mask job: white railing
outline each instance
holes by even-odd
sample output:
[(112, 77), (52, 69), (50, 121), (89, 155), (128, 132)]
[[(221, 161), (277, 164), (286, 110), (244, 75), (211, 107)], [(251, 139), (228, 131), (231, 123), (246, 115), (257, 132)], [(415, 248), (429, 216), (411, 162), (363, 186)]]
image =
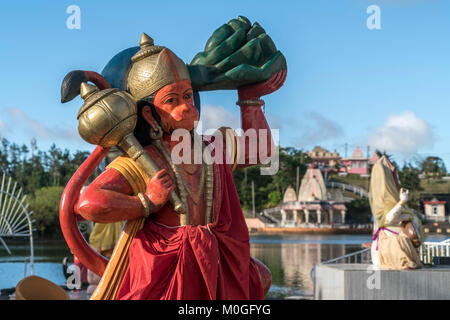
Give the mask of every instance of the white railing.
[(448, 239), (441, 242), (424, 242), (419, 248), (419, 254), (421, 261), (425, 264), (432, 264), (433, 262), (433, 257), (438, 256), (450, 257), (450, 239)]
[[(433, 257), (438, 256), (450, 257), (450, 238), (441, 242), (424, 242), (419, 248), (419, 254), (421, 261), (425, 264), (432, 264)], [(345, 263), (357, 263), (362, 264), (367, 263), (371, 263), (371, 257), (370, 248), (366, 248), (343, 256), (342, 256), (321, 262), (320, 264)]]
[(357, 263), (362, 264), (371, 262), (370, 248), (366, 248), (346, 255), (321, 262), (320, 264), (325, 264), (350, 263)]
[(330, 188), (338, 188), (344, 190), (349, 191), (362, 197), (368, 198), (369, 197), (369, 193), (364, 189), (360, 187), (348, 184), (332, 181), (326, 181), (326, 186)]
[(280, 212), (281, 208), (279, 207), (274, 207), (276, 208), (272, 208), (266, 209), (261, 212), (260, 211), (260, 215), (265, 217), (270, 220), (271, 220), (278, 225), (281, 225), (281, 221), (273, 216), (272, 213), (276, 213)]
[(450, 222), (450, 216), (430, 216), (429, 215), (425, 216), (425, 218), (427, 221), (442, 222)]

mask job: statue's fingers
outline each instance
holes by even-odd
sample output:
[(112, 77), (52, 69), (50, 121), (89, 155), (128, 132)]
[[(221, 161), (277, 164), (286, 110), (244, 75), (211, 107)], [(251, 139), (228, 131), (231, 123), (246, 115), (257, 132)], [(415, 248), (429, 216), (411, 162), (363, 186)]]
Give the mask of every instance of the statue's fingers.
[(193, 64), (214, 65), (219, 62), (226, 58), (226, 57), (230, 55), (243, 45), (245, 41), (246, 33), (244, 29), (238, 29), (237, 31), (221, 43), (216, 47), (210, 51), (200, 59), (196, 59)]
[(172, 183), (172, 179), (169, 177), (168, 178), (162, 179), (160, 181), (163, 185), (167, 185)]
[(248, 25), (248, 29), (249, 28), (251, 27), (251, 23), (249, 19), (247, 17), (243, 16), (238, 16), (238, 20), (242, 21), (243, 22)]
[(216, 88), (216, 84), (221, 83), (221, 89), (235, 89), (240, 87), (246, 85), (262, 82), (267, 80), (278, 71), (287, 69), (286, 61), (285, 58), (281, 52), (276, 52), (272, 58), (260, 67), (244, 64), (242, 64), (224, 73), (218, 74), (207, 83), (204, 83), (201, 88), (202, 91), (215, 90)]
[(223, 24), (222, 26), (215, 30), (211, 36), (207, 41), (204, 51), (210, 51), (216, 47), (226, 39), (232, 34), (234, 33), (234, 32), (233, 28), (229, 25), (227, 24)]
[(278, 51), (262, 66), (261, 67), (261, 71), (263, 75), (266, 79), (270, 78), (270, 76), (279, 71), (287, 69), (287, 66), (285, 58), (283, 54), (279, 51)]
[(279, 79), (277, 84), (276, 85), (277, 88), (280, 88), (284, 83), (286, 79), (287, 75), (287, 69), (281, 71), (281, 75)]
[(238, 87), (246, 84), (250, 84), (259, 82), (267, 80), (267, 76), (265, 79), (263, 76), (261, 68), (245, 64), (242, 64), (226, 72), (224, 76), (227, 80), (230, 80), (237, 83)]
[[(238, 67), (236, 71), (227, 72), (227, 76), (231, 77), (235, 77), (242, 76), (246, 79), (250, 80), (246, 83), (250, 84), (258, 82), (266, 81), (272, 77), (275, 73), (283, 69), (286, 69), (286, 64), (285, 59), (281, 52), (277, 52), (275, 55), (260, 67), (240, 66), (242, 70), (238, 72)], [(249, 77), (247, 78), (245, 74), (242, 75), (245, 69)]]
[(281, 73), (282, 72), (278, 71), (272, 77), (267, 80), (267, 87), (271, 89), (271, 90), (275, 90), (277, 88), (277, 84), (279, 80), (281, 77)]
[(163, 183), (163, 186), (167, 189), (173, 186), (174, 184), (174, 183), (170, 181), (168, 182)]
[(270, 36), (264, 33), (264, 34), (259, 35), (258, 38), (260, 41), (261, 48), (265, 59), (267, 60), (270, 58), (278, 51), (273, 41)]
[(162, 169), (158, 171), (155, 176), (156, 176), (157, 179), (159, 179), (163, 177), (163, 176), (167, 174), (167, 170), (166, 169)]
[(158, 179), (162, 181), (162, 180), (169, 179), (171, 178), (167, 171), (164, 172), (157, 175)]
[(260, 26), (258, 22), (255, 22), (248, 32), (247, 33), (247, 41), (249, 41), (261, 35), (261, 34), (265, 34), (265, 30)]
[(277, 73), (278, 77), (277, 78), (270, 86), (272, 93), (280, 88), (281, 88), (285, 81), (286, 78), (285, 74), (286, 76), (285, 70), (283, 70), (278, 72)]
[(221, 72), (225, 72), (234, 68), (239, 65), (244, 64), (259, 66), (264, 62), (264, 59), (259, 39), (253, 39), (238, 50), (220, 62), (216, 64), (217, 69)]
[(227, 24), (236, 32), (241, 29), (243, 29), (245, 32), (246, 33), (250, 30), (251, 26), (251, 25), (247, 18), (241, 16), (236, 19), (231, 19)]
[(208, 52), (206, 51), (202, 52), (200, 52), (195, 55), (190, 64), (193, 65), (203, 65), (203, 63), (206, 59), (208, 55)]

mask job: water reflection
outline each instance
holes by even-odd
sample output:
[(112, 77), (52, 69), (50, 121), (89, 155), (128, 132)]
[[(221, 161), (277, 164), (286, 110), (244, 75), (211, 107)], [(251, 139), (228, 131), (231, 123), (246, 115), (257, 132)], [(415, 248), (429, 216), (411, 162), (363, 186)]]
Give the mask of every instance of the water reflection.
[[(71, 257), (70, 249), (64, 242), (42, 243), (37, 242), (34, 247), (34, 269), (35, 275), (43, 277), (59, 285), (65, 285), (65, 280), (61, 262), (64, 257)], [(30, 268), (29, 263), (25, 264), (24, 261), (30, 257), (30, 249), (28, 243), (7, 243), (12, 253), (10, 256), (4, 248), (0, 247), (0, 289), (13, 288), (24, 276), (30, 274)]]
[(311, 270), (315, 264), (356, 251), (361, 249), (361, 244), (370, 241), (370, 235), (281, 235), (274, 236), (266, 235), (253, 235), (251, 242), (251, 255), (257, 258), (266, 264), (272, 272), (272, 286), (269, 292), (269, 297), (274, 298), (280, 298), (290, 296), (297, 296), (312, 293), (313, 285), (310, 275)]

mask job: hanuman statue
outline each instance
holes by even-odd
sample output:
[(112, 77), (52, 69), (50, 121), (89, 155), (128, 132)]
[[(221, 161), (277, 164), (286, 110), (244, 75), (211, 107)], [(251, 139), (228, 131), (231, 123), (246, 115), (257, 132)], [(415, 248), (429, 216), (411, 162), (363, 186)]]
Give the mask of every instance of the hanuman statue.
[[(285, 59), (261, 26), (239, 16), (218, 28), (207, 41), (204, 51), (197, 54), (188, 66), (169, 49), (158, 45), (145, 33), (141, 35), (140, 46), (127, 49), (114, 56), (104, 69), (101, 75), (92, 71), (72, 71), (65, 78), (62, 85), (62, 103), (71, 100), (80, 94), (85, 102), (78, 114), (80, 135), (87, 141), (98, 145), (70, 180), (62, 197), (60, 209), (60, 220), (63, 233), (69, 246), (76, 257), (102, 279), (90, 299), (262, 299), (269, 289), (271, 282), (271, 273), (263, 263), (250, 256), (249, 234), (233, 180), (232, 170), (267, 162), (275, 150), (269, 127), (262, 109), (264, 103), (261, 97), (279, 89), (285, 81), (287, 70)], [(243, 132), (253, 129), (260, 133), (256, 135), (257, 155), (252, 154), (247, 139), (228, 128), (221, 128), (213, 136), (199, 135), (195, 131), (200, 112), (199, 91), (237, 89)], [(98, 223), (126, 222), (109, 260), (91, 248), (76, 229), (76, 222), (80, 217)], [(80, 189), (90, 174), (112, 148), (120, 154), (106, 168), (80, 195)], [(189, 145), (179, 150), (180, 139), (173, 136), (180, 130), (187, 133)], [(200, 153), (201, 161), (192, 161)]]

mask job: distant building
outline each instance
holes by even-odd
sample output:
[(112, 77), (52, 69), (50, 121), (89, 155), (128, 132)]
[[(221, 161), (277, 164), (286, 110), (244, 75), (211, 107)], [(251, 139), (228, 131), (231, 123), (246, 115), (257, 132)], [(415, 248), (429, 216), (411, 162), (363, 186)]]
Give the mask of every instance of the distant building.
[(445, 217), (445, 209), (446, 201), (440, 201), (435, 197), (430, 201), (425, 201), (424, 203), (424, 207), (425, 215), (429, 217)]
[(365, 156), (360, 148), (356, 147), (351, 157), (342, 158), (335, 150), (333, 153), (319, 146), (315, 146), (313, 150), (308, 153), (313, 165), (317, 167), (324, 175), (326, 179), (329, 172), (334, 173), (339, 173), (340, 175), (355, 174), (365, 177), (370, 177), (370, 167), (378, 161), (379, 157), (375, 151), (370, 158)]
[(423, 211), (427, 219), (439, 221), (444, 221), (450, 215), (449, 211), (450, 199), (450, 194), (421, 194), (420, 198)]
[(308, 154), (311, 159), (313, 164), (319, 168), (322, 172), (326, 173), (332, 171), (337, 173), (337, 165), (340, 161), (341, 158), (337, 152), (335, 151), (332, 153), (325, 149), (319, 146), (315, 146), (312, 151), (308, 152)]
[(342, 166), (341, 170), (345, 170), (347, 173), (354, 174), (365, 175), (369, 175), (369, 158), (365, 157), (363, 153), (359, 147), (357, 147), (351, 157), (341, 159), (342, 165)]
[(287, 219), (288, 213), (292, 212), (293, 220), (295, 225), (315, 223), (313, 224), (324, 224), (345, 223), (346, 208), (343, 196), (340, 190), (334, 190), (334, 192), (327, 191), (321, 170), (318, 169), (316, 165), (312, 164), (306, 172), (302, 180), (299, 192), (297, 197), (294, 189), (290, 185), (284, 194), (281, 214), (282, 212), (282, 226)]
[(420, 194), (420, 202), (423, 207), (423, 211), (426, 217), (432, 220), (445, 220), (445, 217), (449, 214), (450, 194), (445, 193), (427, 194)]

